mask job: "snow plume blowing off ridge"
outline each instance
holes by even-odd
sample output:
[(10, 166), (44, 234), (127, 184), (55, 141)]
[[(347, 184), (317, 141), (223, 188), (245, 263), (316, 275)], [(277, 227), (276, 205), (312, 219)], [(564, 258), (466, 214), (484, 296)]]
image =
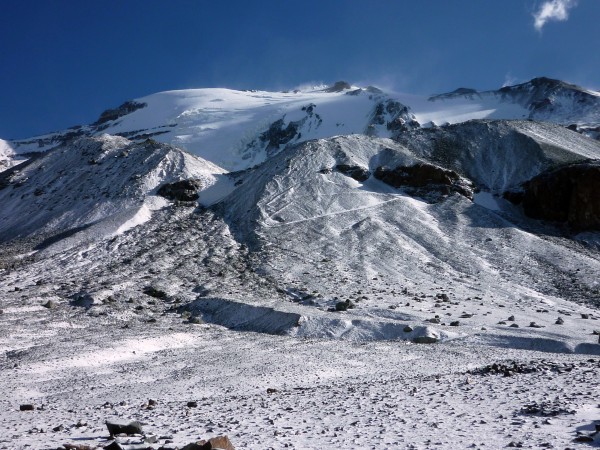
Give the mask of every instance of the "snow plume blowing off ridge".
[(533, 15), (534, 19), (534, 26), (540, 33), (544, 25), (549, 21), (567, 21), (569, 14), (569, 10), (577, 5), (577, 0), (548, 0), (550, 1), (545, 1)]

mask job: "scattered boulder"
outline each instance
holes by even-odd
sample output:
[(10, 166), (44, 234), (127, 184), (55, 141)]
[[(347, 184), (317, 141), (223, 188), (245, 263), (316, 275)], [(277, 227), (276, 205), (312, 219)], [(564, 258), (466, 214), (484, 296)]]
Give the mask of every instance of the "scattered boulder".
[(114, 423), (106, 421), (106, 425), (110, 435), (112, 438), (116, 435), (123, 434), (128, 435), (143, 434), (142, 427), (141, 423), (134, 421), (127, 424), (122, 424)]
[(42, 305), (44, 307), (48, 309), (52, 309), (56, 308), (57, 304), (56, 302), (52, 300), (48, 300), (47, 302)]
[(196, 443), (192, 443), (185, 446), (180, 450), (211, 450), (215, 449), (228, 450), (235, 450), (233, 445), (227, 436), (219, 436), (206, 440), (202, 440)]
[(193, 315), (187, 321), (191, 324), (198, 324), (196, 325), (204, 324), (205, 322), (201, 316), (197, 316)]
[(574, 410), (565, 408), (564, 406), (557, 401), (545, 401), (541, 402), (533, 402), (524, 406), (521, 410), (521, 414), (531, 415), (535, 415), (545, 417), (554, 417), (559, 415), (568, 414), (575, 414)]
[(545, 172), (533, 178), (524, 184), (523, 207), (525, 214), (532, 218), (566, 223), (576, 230), (600, 230), (600, 197), (598, 193), (600, 189), (600, 160), (573, 164)]
[(124, 449), (118, 442), (114, 441), (112, 443), (105, 447), (104, 446), (104, 450), (124, 450)]
[(355, 307), (354, 303), (349, 300), (347, 300), (345, 301), (336, 303), (335, 308), (336, 311), (347, 311), (348, 309), (352, 309)]
[[(68, 444), (63, 444), (63, 448), (67, 450), (94, 450), (98, 447), (94, 446), (92, 446), (85, 444), (74, 444), (66, 443)], [(106, 449), (113, 450), (117, 450), (121, 449), (122, 450), (121, 446), (116, 447), (110, 446), (109, 447), (105, 447)]]
[(152, 297), (156, 298), (163, 299), (167, 297), (167, 293), (161, 289), (157, 287), (149, 285), (149, 286), (144, 287), (143, 292), (145, 294)]
[(71, 296), (71, 300), (70, 304), (73, 306), (82, 307), (88, 309), (94, 306), (102, 305), (104, 299), (108, 297), (111, 291), (100, 290), (95, 292), (81, 291)]
[(158, 195), (173, 201), (177, 201), (188, 202), (197, 200), (199, 198), (198, 191), (202, 185), (200, 181), (195, 179), (186, 179), (188, 180), (183, 180), (172, 183), (168, 183), (161, 185), (157, 192)]
[(32, 404), (21, 404), (19, 408), (20, 411), (31, 411), (35, 410), (35, 406)]
[(439, 333), (432, 329), (428, 327), (418, 327), (413, 331), (413, 335), (410, 340), (415, 343), (424, 344), (430, 344), (439, 342), (440, 338)]
[(592, 436), (586, 435), (581, 435), (574, 438), (574, 442), (583, 443), (590, 443), (594, 442), (594, 438)]

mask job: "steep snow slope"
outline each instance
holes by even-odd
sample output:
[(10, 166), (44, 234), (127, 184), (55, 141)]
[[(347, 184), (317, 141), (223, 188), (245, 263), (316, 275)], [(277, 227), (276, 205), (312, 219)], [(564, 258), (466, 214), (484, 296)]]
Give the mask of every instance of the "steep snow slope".
[[(458, 194), (432, 201), (407, 194), (406, 190), (393, 188), (372, 176), (361, 183), (336, 169), (340, 164), (361, 166), (374, 174), (381, 165), (411, 166), (421, 158), (393, 141), (354, 136), (312, 142), (288, 149), (242, 178), (245, 188), (236, 190), (223, 203), (223, 212), (234, 233), (260, 255), (260, 268), (281, 290), (309, 308), (326, 311), (340, 301), (353, 301), (357, 306), (341, 323), (315, 317), (313, 325), (327, 336), (386, 336), (377, 320), (386, 322), (387, 335), (399, 338), (405, 323), (425, 324), (437, 314), (443, 325), (467, 317), (467, 328), (443, 328), (435, 333), (446, 340), (459, 330), (464, 338), (484, 326), (488, 331), (477, 340), (515, 346), (545, 346), (557, 349), (575, 348), (587, 341), (591, 329), (579, 330), (557, 327), (554, 322), (559, 311), (573, 311), (572, 300), (591, 301), (600, 287), (593, 274), (600, 270), (598, 255), (572, 245), (565, 239), (548, 239), (542, 226), (534, 232), (519, 227), (520, 215), (507, 201), (500, 211), (491, 211)], [(549, 329), (532, 332), (497, 324), (512, 314), (521, 315), (521, 322), (535, 322)], [(445, 304), (438, 299), (445, 292), (451, 304)], [(528, 156), (532, 162), (542, 158), (534, 152)], [(553, 314), (535, 314), (536, 310), (552, 310)], [(403, 322), (394, 329), (393, 320)], [(600, 148), (596, 144), (596, 155), (600, 157)], [(519, 311), (504, 316), (506, 310)]]
[(0, 139), (0, 172), (9, 168), (23, 159), (18, 157), (17, 157), (13, 149), (11, 144), (7, 141)]
[(213, 186), (223, 170), (209, 163), (171, 146), (149, 141), (137, 144), (120, 137), (104, 135), (96, 138), (83, 138), (32, 158), (26, 162), (0, 174), (0, 240), (4, 241), (33, 234), (48, 234), (82, 231), (92, 226), (86, 233), (98, 236), (119, 233), (136, 224), (149, 218), (151, 210), (166, 204), (166, 200), (154, 195), (160, 185), (182, 179), (198, 179), (203, 190)]
[(335, 89), (319, 89), (289, 92), (237, 91), (226, 89), (202, 89), (162, 92), (125, 103), (119, 108), (105, 112), (95, 124), (35, 138), (12, 142), (18, 153), (46, 150), (73, 136), (106, 133), (123, 136), (133, 140), (152, 138), (184, 149), (228, 170), (241, 170), (257, 164), (289, 142), (293, 143), (344, 134), (365, 133), (375, 135), (390, 136), (386, 124), (395, 121), (410, 122), (412, 117), (406, 109), (375, 88), (359, 89), (348, 85)]

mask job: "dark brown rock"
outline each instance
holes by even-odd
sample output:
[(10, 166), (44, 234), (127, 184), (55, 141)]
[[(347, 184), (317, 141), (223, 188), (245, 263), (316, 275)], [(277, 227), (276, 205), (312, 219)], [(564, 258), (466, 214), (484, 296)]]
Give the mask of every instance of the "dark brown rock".
[(339, 164), (334, 168), (338, 171), (360, 182), (364, 182), (370, 177), (371, 173), (365, 168), (359, 166), (353, 165)]
[(177, 182), (164, 184), (158, 189), (157, 194), (170, 200), (177, 201), (192, 201), (197, 200), (199, 196), (197, 191), (201, 187), (201, 183), (199, 180), (191, 179), (183, 180)]
[(421, 162), (411, 166), (399, 166), (393, 169), (383, 167), (379, 167), (375, 170), (374, 177), (396, 188), (404, 187), (417, 188), (425, 188), (438, 191), (444, 194), (448, 194), (452, 192), (457, 192), (469, 198), (473, 198), (473, 193), (468, 182), (460, 177), (456, 172), (430, 164)]
[(524, 191), (523, 206), (525, 214), (532, 218), (567, 223), (576, 230), (600, 229), (600, 181), (600, 161), (589, 162), (572, 164), (540, 174), (524, 184)]
[(236, 450), (230, 441), (227, 436), (218, 436), (207, 440), (202, 440), (196, 443), (192, 443), (187, 445), (182, 448), (182, 450), (210, 450), (214, 449), (231, 450)]
[(112, 423), (107, 421), (106, 424), (108, 430), (111, 437), (120, 434), (131, 435), (138, 434), (142, 434), (142, 425), (138, 422), (134, 421), (127, 424), (122, 424)]

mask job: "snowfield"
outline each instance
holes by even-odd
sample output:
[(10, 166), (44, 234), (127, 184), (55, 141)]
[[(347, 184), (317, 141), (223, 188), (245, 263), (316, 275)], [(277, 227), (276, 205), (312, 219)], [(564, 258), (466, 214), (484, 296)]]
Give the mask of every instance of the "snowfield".
[[(564, 223), (532, 219), (513, 196), (526, 194), (531, 179), (569, 165), (600, 161), (600, 143), (565, 125), (591, 123), (597, 118), (596, 94), (563, 83), (537, 79), (509, 90), (480, 93), (464, 90), (420, 101), (344, 84), (283, 93), (205, 89), (158, 93), (104, 112), (97, 123), (33, 139), (0, 144), (0, 157), (14, 158), (0, 174), (0, 374), (0, 449), (113, 448), (178, 448), (203, 439), (227, 434), (236, 449), (594, 448), (600, 446), (600, 281), (600, 232), (594, 228), (578, 230)], [(105, 422), (141, 422), (144, 434), (110, 438)], [(585, 198), (594, 218), (597, 198)]]

